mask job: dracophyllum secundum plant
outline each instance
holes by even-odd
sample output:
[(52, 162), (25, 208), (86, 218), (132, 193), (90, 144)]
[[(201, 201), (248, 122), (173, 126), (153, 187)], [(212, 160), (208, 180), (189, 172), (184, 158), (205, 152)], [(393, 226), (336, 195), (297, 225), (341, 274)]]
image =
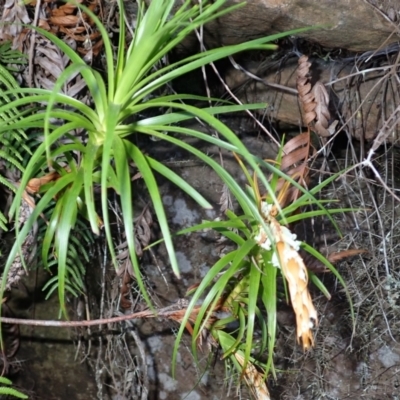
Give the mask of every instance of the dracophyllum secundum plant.
[[(64, 310), (67, 268), (67, 245), (79, 214), (86, 218), (95, 234), (104, 229), (113, 263), (117, 266), (108, 210), (108, 193), (111, 188), (119, 193), (128, 248), (135, 274), (144, 297), (150, 303), (141, 276), (134, 246), (134, 226), (130, 166), (136, 167), (146, 185), (167, 249), (171, 266), (175, 274), (180, 275), (167, 220), (154, 173), (164, 176), (193, 198), (201, 207), (211, 207), (208, 201), (178, 175), (157, 160), (148, 156), (128, 138), (133, 134), (153, 136), (187, 150), (213, 168), (235, 196), (241, 198), (254, 219), (264, 223), (258, 208), (250, 198), (224, 169), (204, 153), (187, 143), (184, 137), (193, 137), (219, 147), (234, 151), (253, 167), (260, 180), (268, 188), (268, 183), (251, 155), (235, 134), (216, 118), (216, 114), (263, 107), (261, 104), (243, 107), (229, 104), (201, 109), (185, 103), (206, 99), (189, 95), (160, 95), (167, 84), (176, 78), (217, 60), (245, 50), (264, 49), (274, 50), (277, 46), (267, 43), (300, 30), (258, 39), (247, 43), (215, 49), (194, 55), (169, 65), (159, 62), (187, 36), (202, 25), (227, 13), (241, 5), (221, 9), (226, 0), (204, 1), (194, 7), (189, 0), (176, 10), (174, 0), (152, 0), (147, 8), (144, 1), (139, 1), (136, 29), (130, 45), (126, 48), (125, 24), (122, 0), (117, 0), (120, 8), (119, 36), (116, 54), (108, 33), (97, 17), (85, 7), (79, 6), (95, 23), (102, 36), (106, 69), (104, 74), (87, 65), (84, 60), (65, 43), (50, 33), (38, 28), (37, 32), (53, 41), (71, 60), (70, 66), (62, 73), (53, 90), (35, 89), (15, 90), (23, 97), (0, 107), (0, 113), (14, 107), (46, 104), (45, 112), (25, 115), (13, 124), (9, 124), (8, 129), (44, 129), (44, 139), (30, 158), (9, 214), (17, 222), (25, 189), (30, 179), (57, 171), (56, 178), (40, 187), (40, 197), (29, 219), (21, 228), (16, 224), (17, 240), (9, 255), (5, 270), (6, 275), (27, 234), (51, 201), (56, 202), (45, 233), (41, 249), (43, 261), (46, 265), (50, 252), (54, 252), (58, 267), (58, 290), (61, 306)], [(70, 75), (80, 73), (85, 82), (92, 101), (90, 105), (62, 93), (61, 89)], [(219, 138), (177, 125), (179, 122), (195, 117), (209, 125), (219, 133)], [(171, 109), (170, 113), (149, 117), (147, 112), (165, 108)], [(100, 208), (96, 206), (94, 186), (99, 185), (101, 193)], [(76, 131), (87, 133), (85, 140), (75, 134)], [(134, 115), (134, 122), (128, 122)]]
[[(344, 280), (332, 264), (314, 248), (299, 240), (290, 230), (290, 225), (303, 219), (325, 216), (338, 228), (331, 215), (355, 210), (340, 208), (328, 209), (324, 206), (333, 200), (316, 200), (316, 194), (340, 175), (334, 175), (309, 191), (304, 189), (291, 176), (285, 176), (275, 165), (260, 160), (260, 163), (270, 175), (269, 190), (277, 196), (272, 196), (268, 193), (261, 194), (256, 173), (252, 177), (243, 163), (238, 157), (239, 163), (248, 180), (247, 195), (260, 212), (268, 229), (256, 218), (246, 202), (239, 202), (240, 212), (226, 211), (226, 220), (204, 222), (196, 226), (183, 230), (180, 235), (205, 229), (213, 229), (235, 245), (233, 250), (224, 255), (213, 265), (197, 287), (191, 289), (189, 293), (192, 297), (181, 325), (176, 341), (174, 357), (175, 362), (180, 339), (189, 321), (195, 321), (191, 330), (194, 355), (199, 344), (210, 334), (213, 339), (209, 342), (218, 344), (223, 350), (223, 358), (237, 369), (238, 376), (243, 377), (247, 384), (252, 381), (264, 382), (267, 374), (271, 373), (276, 377), (273, 362), (277, 325), (277, 300), (279, 296), (277, 281), (281, 275), (285, 290), (282, 294), (291, 302), (296, 318), (297, 338), (306, 350), (315, 344), (312, 329), (318, 324), (318, 316), (307, 287), (309, 279), (330, 299), (329, 292), (317, 276), (307, 269), (299, 252), (302, 247), (326, 266), (327, 270), (334, 274), (348, 294)], [(286, 204), (290, 187), (300, 190), (297, 198)], [(310, 205), (314, 211), (297, 212), (302, 209), (310, 209)], [(279, 165), (283, 149), (275, 162)], [(352, 299), (348, 296), (353, 317)], [(254, 340), (258, 331), (259, 340)], [(264, 375), (264, 380), (257, 374)]]

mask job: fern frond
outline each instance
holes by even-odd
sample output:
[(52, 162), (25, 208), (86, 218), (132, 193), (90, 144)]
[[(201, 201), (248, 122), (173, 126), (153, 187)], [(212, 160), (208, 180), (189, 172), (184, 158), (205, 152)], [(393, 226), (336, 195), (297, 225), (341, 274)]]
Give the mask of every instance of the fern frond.
[[(74, 296), (77, 296), (83, 292), (85, 288), (84, 281), (86, 270), (85, 263), (89, 261), (89, 255), (88, 250), (94, 241), (91, 231), (87, 226), (85, 220), (78, 218), (75, 228), (71, 231), (70, 240), (68, 245), (66, 269), (65, 270), (65, 287), (68, 292)], [(53, 292), (57, 291), (59, 284), (59, 275), (57, 274), (48, 281), (42, 289), (47, 292), (45, 298), (49, 298)], [(57, 255), (54, 250), (49, 252), (47, 263), (48, 270), (57, 264)], [(40, 237), (44, 237), (47, 227), (44, 223), (39, 230), (39, 238), (38, 242), (41, 242)], [(46, 218), (50, 218), (53, 207), (46, 211)]]
[[(6, 217), (3, 213), (1, 209), (0, 210), (0, 230), (7, 231), (8, 231), (7, 227), (6, 226), (7, 222), (8, 222)], [(3, 185), (9, 189), (14, 192), (15, 191), (15, 187), (4, 177), (1, 174), (0, 176), (0, 186), (1, 184)]]
[(10, 190), (13, 192), (15, 192), (16, 189), (14, 185), (9, 182), (6, 178), (1, 175), (0, 176), (0, 184), (4, 185), (5, 186)]
[[(0, 133), (0, 142), (2, 145), (0, 149), (0, 159), (4, 159), (7, 163), (11, 164), (23, 173), (24, 169), (20, 161), (24, 160), (24, 154), (32, 154), (26, 143), (27, 141), (27, 136), (24, 130), (20, 128), (12, 129), (11, 126), (22, 119), (28, 110), (20, 111), (14, 107), (10, 109), (0, 112), (0, 122), (2, 123), (3, 129)], [(7, 104), (22, 96), (18, 92), (19, 84), (8, 70), (2, 65), (0, 65), (0, 107)], [(0, 46), (0, 61), (2, 53), (4, 56), (4, 50), (3, 46)], [(9, 126), (10, 126), (10, 130), (3, 131)]]
[(26, 64), (28, 60), (28, 56), (21, 52), (12, 48), (12, 41), (8, 41), (0, 45), (0, 62), (5, 65), (9, 71), (13, 71), (17, 70), (9, 65), (23, 64)]
[[(17, 398), (24, 399), (28, 399), (28, 396), (13, 388), (2, 386), (4, 387), (0, 387), (0, 395), (12, 396)], [(7, 385), (12, 385), (12, 380), (11, 382), (8, 378), (1, 376), (0, 377), (0, 384)]]
[[(0, 158), (6, 161), (16, 167), (19, 171), (23, 172), (24, 170), (24, 168), (20, 162), (8, 152), (4, 151), (5, 150), (0, 149)], [(14, 148), (13, 151), (16, 151)], [(18, 155), (20, 156), (19, 152)]]

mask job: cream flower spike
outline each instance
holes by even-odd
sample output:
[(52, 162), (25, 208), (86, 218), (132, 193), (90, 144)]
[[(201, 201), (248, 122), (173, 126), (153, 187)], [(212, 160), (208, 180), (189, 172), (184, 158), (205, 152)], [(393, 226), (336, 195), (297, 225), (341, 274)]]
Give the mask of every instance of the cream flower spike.
[[(297, 336), (299, 342), (301, 341), (305, 350), (314, 345), (314, 338), (311, 330), (318, 321), (317, 313), (308, 290), (308, 273), (302, 257), (299, 255), (300, 243), (295, 235), (286, 227), (281, 225), (275, 218), (277, 214), (277, 208), (273, 205), (263, 202), (261, 206), (261, 210), (266, 223), (270, 226), (271, 234), (274, 239), (276, 246), (276, 251), (272, 257), (272, 262), (274, 266), (281, 269), (284, 276), (287, 281), (292, 305), (296, 316)], [(267, 250), (271, 250), (272, 246), (270, 239), (264, 229), (260, 226), (260, 230), (255, 239), (260, 246)]]

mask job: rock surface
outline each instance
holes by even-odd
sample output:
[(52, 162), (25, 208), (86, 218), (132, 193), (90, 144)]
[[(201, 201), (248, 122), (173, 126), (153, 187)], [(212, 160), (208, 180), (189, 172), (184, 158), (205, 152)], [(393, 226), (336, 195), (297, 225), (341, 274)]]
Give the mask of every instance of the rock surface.
[[(327, 48), (341, 48), (353, 51), (365, 51), (378, 48), (383, 45), (397, 41), (400, 30), (396, 23), (400, 18), (400, 2), (387, 0), (372, 0), (368, 2), (363, 0), (318, 0), (251, 0), (244, 6), (208, 25), (206, 29), (206, 38), (208, 45), (227, 45), (239, 43), (255, 38), (303, 27), (319, 25), (326, 27), (300, 35)], [(227, 5), (241, 4), (241, 0), (228, 0)]]
[[(330, 108), (332, 119), (337, 119), (339, 123), (338, 127), (357, 139), (363, 138), (367, 141), (372, 141), (383, 127), (387, 135), (387, 141), (397, 145), (400, 138), (400, 126), (396, 121), (400, 114), (398, 84), (396, 77), (391, 71), (390, 64), (379, 68), (372, 68), (362, 73), (358, 65), (332, 60), (325, 61), (317, 58), (311, 58), (312, 65), (310, 71), (312, 84), (319, 81), (326, 85), (330, 99)], [(261, 79), (257, 81), (251, 78), (244, 72), (232, 67), (225, 75), (226, 83), (239, 97), (243, 102), (254, 103), (266, 102), (266, 109), (260, 111), (266, 114), (271, 121), (278, 121), (297, 126), (305, 126), (301, 108), (296, 91), (297, 57), (293, 57), (285, 62), (271, 64), (269, 67), (260, 67), (260, 63), (250, 62), (243, 67)], [(271, 85), (281, 85), (282, 89), (276, 88)]]

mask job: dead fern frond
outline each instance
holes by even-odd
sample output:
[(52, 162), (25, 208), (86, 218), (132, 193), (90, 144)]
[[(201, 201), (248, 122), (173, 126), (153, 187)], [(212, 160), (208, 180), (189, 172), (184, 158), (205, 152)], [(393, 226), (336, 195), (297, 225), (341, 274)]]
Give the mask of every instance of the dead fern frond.
[(309, 81), (311, 64), (308, 60), (308, 56), (303, 55), (298, 59), (297, 80), (297, 87), (299, 99), (303, 110), (303, 119), (305, 124), (323, 138), (331, 135), (336, 124), (330, 126), (329, 124), (331, 116), (328, 108), (329, 104), (329, 95), (323, 83), (318, 80), (313, 87)]
[(298, 62), (297, 75), (297, 81), (296, 81), (299, 99), (303, 110), (304, 115), (303, 119), (306, 126), (309, 126), (311, 122), (315, 120), (316, 116), (315, 107), (316, 109), (315, 96), (312, 90), (312, 86), (309, 80), (309, 75), (311, 64), (308, 60), (308, 56), (304, 55), (299, 58)]

